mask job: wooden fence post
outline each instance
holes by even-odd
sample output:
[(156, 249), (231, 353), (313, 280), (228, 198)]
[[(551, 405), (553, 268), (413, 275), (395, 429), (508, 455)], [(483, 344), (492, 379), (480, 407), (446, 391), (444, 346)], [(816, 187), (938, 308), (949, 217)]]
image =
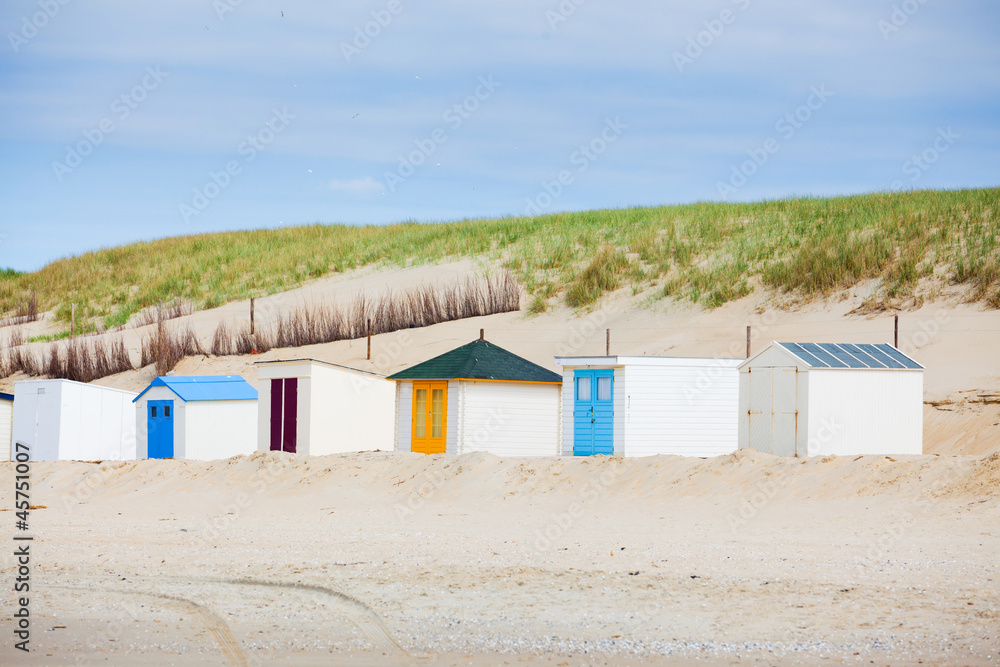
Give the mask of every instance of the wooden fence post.
[(746, 330), (746, 358), (749, 358), (751, 353), (751, 325), (747, 325)]
[(894, 317), (894, 347), (898, 349), (899, 320), (898, 313)]
[(610, 353), (610, 328), (606, 329), (606, 356), (611, 356)]
[(367, 359), (371, 361), (371, 337), (372, 333), (371, 322), (370, 317), (367, 321)]
[(254, 312), (254, 300), (253, 296), (250, 299), (250, 334), (253, 335), (255, 331)]

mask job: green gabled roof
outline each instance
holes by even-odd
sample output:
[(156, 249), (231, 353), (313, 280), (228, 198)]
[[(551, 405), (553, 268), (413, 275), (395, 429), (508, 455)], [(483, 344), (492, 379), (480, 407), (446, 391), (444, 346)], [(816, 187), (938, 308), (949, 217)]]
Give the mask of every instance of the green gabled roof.
[(462, 379), (493, 380), (524, 382), (544, 382), (561, 383), (562, 379), (559, 375), (482, 339), (473, 342), (389, 376), (389, 380), (439, 380)]

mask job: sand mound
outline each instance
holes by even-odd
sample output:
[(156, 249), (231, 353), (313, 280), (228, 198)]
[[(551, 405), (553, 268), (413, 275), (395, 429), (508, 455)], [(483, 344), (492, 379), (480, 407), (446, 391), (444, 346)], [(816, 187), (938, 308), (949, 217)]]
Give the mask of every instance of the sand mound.
[(355, 497), (390, 503), (414, 495), (439, 502), (505, 500), (536, 501), (593, 492), (611, 499), (630, 502), (645, 499), (745, 495), (762, 488), (801, 498), (844, 498), (889, 495), (914, 498), (937, 494), (989, 497), (1000, 493), (1000, 452), (986, 457), (872, 456), (793, 459), (772, 456), (753, 451), (741, 451), (729, 455), (705, 459), (670, 456), (624, 459), (611, 457), (523, 459), (476, 453), (456, 457), (395, 452), (367, 452), (315, 457), (266, 452), (215, 461), (152, 460), (121, 462), (42, 462), (34, 464), (35, 487), (45, 493), (87, 502), (109, 500), (139, 492), (166, 497), (176, 493), (231, 494), (243, 492), (270, 496), (327, 495)]

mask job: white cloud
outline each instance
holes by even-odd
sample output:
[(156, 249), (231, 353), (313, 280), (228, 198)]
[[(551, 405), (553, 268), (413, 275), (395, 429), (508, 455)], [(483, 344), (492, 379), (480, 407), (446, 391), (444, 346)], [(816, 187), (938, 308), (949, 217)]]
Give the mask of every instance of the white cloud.
[(359, 195), (371, 195), (381, 190), (383, 186), (369, 176), (364, 178), (352, 179), (346, 180), (334, 179), (329, 182), (328, 186), (332, 191), (351, 193)]

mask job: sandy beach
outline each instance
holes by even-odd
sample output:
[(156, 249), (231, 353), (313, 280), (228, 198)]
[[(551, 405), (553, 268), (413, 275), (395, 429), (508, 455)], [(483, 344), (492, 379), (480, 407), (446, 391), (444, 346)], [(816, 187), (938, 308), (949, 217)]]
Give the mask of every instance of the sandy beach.
[[(783, 459), (747, 452), (711, 459), (677, 458), (503, 459), (481, 454), (452, 457), (376, 452), (309, 458), (267, 453), (221, 461), (57, 462), (33, 464), (33, 545), (32, 652), (28, 657), (6, 645), (0, 659), (4, 664), (407, 665), (645, 665), (674, 661), (710, 664), (996, 664), (1000, 645), (1000, 455)], [(10, 490), (3, 489), (3, 507), (11, 506)]]

